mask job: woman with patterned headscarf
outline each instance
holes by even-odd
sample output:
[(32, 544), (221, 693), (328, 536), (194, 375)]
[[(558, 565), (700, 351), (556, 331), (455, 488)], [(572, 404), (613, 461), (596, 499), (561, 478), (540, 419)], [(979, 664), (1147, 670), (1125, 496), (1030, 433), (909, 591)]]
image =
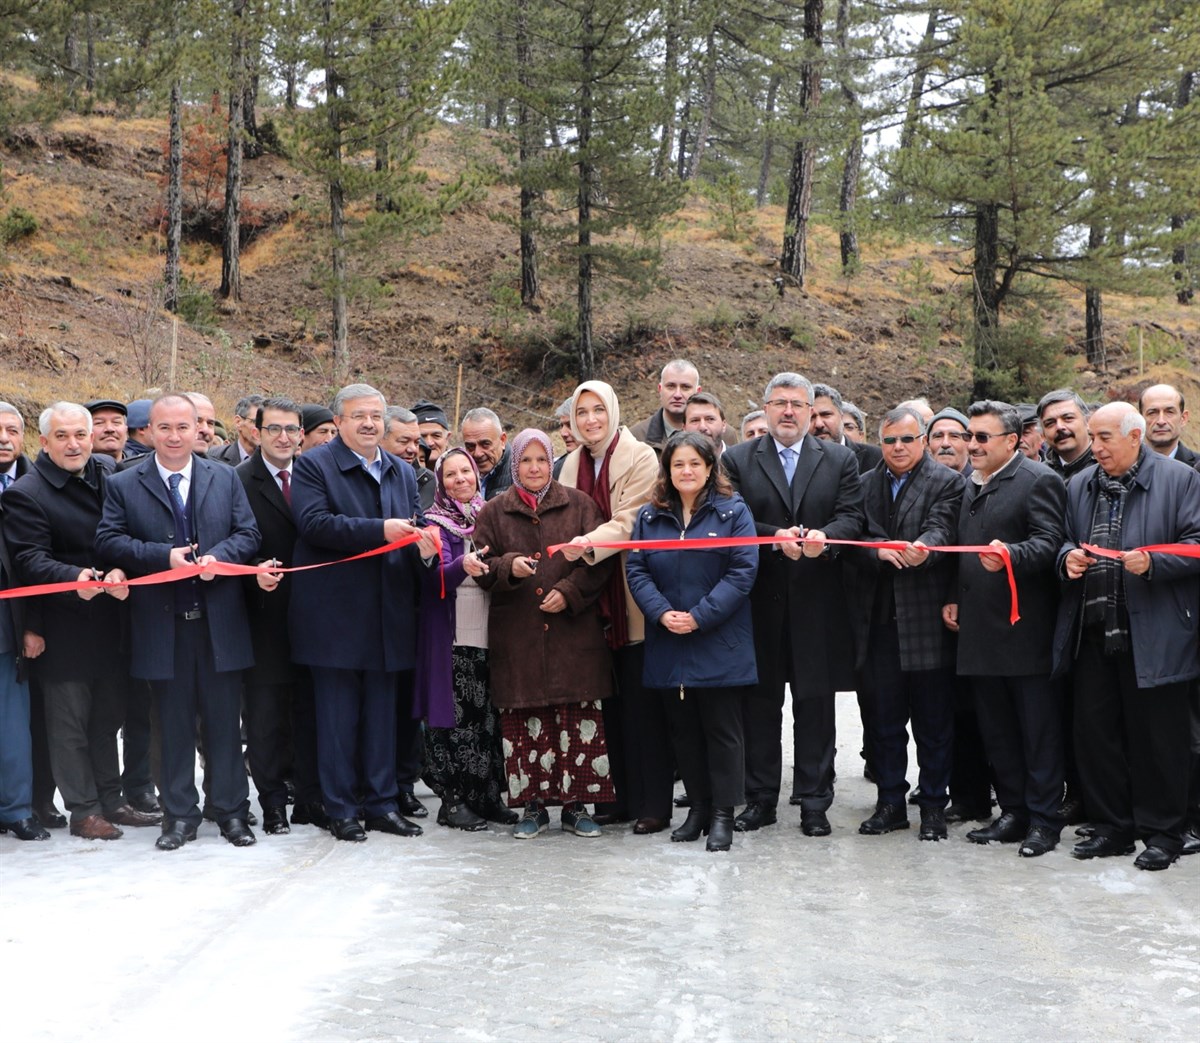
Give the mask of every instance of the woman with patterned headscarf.
[(588, 813), (585, 802), (612, 800), (613, 791), (601, 704), (611, 691), (611, 663), (598, 607), (599, 598), (608, 585), (612, 568), (590, 566), (547, 551), (601, 524), (603, 516), (590, 498), (551, 479), (553, 454), (549, 438), (540, 430), (526, 429), (511, 442), (511, 487), (486, 504), (477, 520), (474, 535), (477, 552), (468, 556), (468, 567), (479, 568), (478, 584), (490, 592), (489, 643), (493, 699), (499, 709), (510, 807), (524, 807), (524, 815), (513, 828), (515, 838), (533, 839), (549, 827), (548, 805), (562, 805), (561, 829), (583, 836), (599, 836), (600, 828)]

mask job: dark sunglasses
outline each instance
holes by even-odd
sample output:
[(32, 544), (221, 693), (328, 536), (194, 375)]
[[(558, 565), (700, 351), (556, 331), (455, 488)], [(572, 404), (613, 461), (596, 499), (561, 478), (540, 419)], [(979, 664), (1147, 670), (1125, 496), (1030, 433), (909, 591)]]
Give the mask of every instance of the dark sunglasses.
[(886, 445), (893, 445), (898, 442), (907, 445), (919, 440), (921, 436), (908, 434), (900, 436), (885, 436), (881, 438), (881, 442)]
[(986, 444), (990, 440), (994, 438), (1003, 438), (1008, 436), (1012, 432), (1006, 432), (995, 434), (984, 432), (975, 432), (967, 431), (964, 436), (967, 442), (975, 441), (982, 445)]

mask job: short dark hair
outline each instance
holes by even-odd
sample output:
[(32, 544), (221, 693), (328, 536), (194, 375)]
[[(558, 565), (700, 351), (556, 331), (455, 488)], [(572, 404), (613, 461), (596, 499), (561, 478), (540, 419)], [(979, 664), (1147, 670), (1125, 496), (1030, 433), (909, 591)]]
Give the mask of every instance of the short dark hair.
[(249, 419), (256, 414), (257, 408), (262, 405), (265, 400), (264, 396), (257, 394), (251, 394), (245, 396), (238, 400), (235, 407), (235, 414), (242, 419)]
[(813, 386), (813, 397), (814, 403), (817, 398), (826, 397), (830, 399), (832, 404), (840, 414), (843, 410), (843, 398), (838, 390), (829, 385), (821, 383), (815, 383)]
[(710, 392), (700, 391), (690, 395), (685, 404), (685, 414), (687, 406), (694, 404), (699, 404), (710, 405), (717, 409), (722, 420), (726, 419), (723, 405), (717, 396)]
[(1020, 437), (1023, 427), (1019, 410), (1014, 406), (1008, 403), (994, 400), (981, 400), (973, 403), (968, 407), (967, 414), (970, 418), (986, 415), (996, 416), (1001, 422), (1005, 434), (1013, 434)]
[(303, 413), (300, 405), (286, 397), (263, 398), (258, 405), (255, 416), (255, 427), (261, 431), (263, 424), (263, 418), (266, 410), (271, 409), (295, 414), (300, 422), (300, 426), (303, 427)]
[(706, 490), (724, 496), (732, 496), (733, 490), (718, 461), (714, 444), (707, 436), (691, 431), (677, 431), (669, 437), (662, 452), (659, 475), (651, 493), (651, 504), (664, 510), (680, 506), (681, 500), (670, 479), (670, 463), (675, 452), (684, 447), (695, 449), (710, 469)]
[(1086, 419), (1090, 412), (1087, 405), (1077, 392), (1069, 388), (1061, 388), (1049, 392), (1042, 396), (1036, 407), (1037, 419), (1040, 421), (1045, 408), (1052, 404), (1063, 402), (1073, 402), (1079, 410), (1082, 418)]
[(920, 435), (924, 436), (926, 432), (926, 427), (923, 417), (913, 407), (901, 405), (888, 411), (880, 420), (879, 431), (881, 437), (884, 428), (898, 424), (907, 419), (916, 419)]

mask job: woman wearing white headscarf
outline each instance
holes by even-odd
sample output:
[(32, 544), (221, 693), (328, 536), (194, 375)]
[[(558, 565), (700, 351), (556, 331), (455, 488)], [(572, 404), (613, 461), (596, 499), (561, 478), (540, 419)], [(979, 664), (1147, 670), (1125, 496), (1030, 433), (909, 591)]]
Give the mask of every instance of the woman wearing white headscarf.
[[(644, 620), (628, 588), (624, 565), (627, 552), (621, 552), (621, 568), (615, 572), (600, 604), (606, 618), (608, 642), (614, 657), (617, 691), (604, 704), (604, 719), (617, 799), (611, 806), (598, 806), (596, 818), (602, 823), (635, 820), (634, 833), (657, 833), (669, 825), (672, 809), (673, 767), (666, 720), (661, 701), (642, 687)], [(563, 552), (571, 560), (582, 558), (592, 565), (610, 559), (617, 551), (589, 548), (588, 543), (628, 541), (640, 508), (649, 501), (658, 473), (658, 459), (652, 447), (638, 441), (620, 422), (619, 404), (614, 389), (603, 381), (582, 382), (571, 397), (571, 429), (580, 446), (566, 457), (558, 480), (590, 496), (607, 519), (602, 525), (574, 540)]]

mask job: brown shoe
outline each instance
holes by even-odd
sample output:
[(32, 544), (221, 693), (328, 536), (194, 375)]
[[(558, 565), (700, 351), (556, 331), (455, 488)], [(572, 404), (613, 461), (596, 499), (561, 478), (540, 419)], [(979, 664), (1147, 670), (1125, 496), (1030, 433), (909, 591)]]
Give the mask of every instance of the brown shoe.
[(86, 839), (114, 840), (123, 836), (123, 832), (101, 815), (91, 815), (77, 821), (70, 822), (70, 834)]
[(162, 819), (162, 813), (152, 813), (136, 809), (131, 805), (127, 804), (104, 816), (111, 823), (121, 826), (137, 827), (156, 826), (161, 825)]

